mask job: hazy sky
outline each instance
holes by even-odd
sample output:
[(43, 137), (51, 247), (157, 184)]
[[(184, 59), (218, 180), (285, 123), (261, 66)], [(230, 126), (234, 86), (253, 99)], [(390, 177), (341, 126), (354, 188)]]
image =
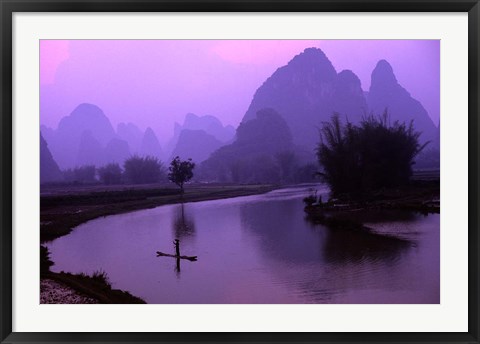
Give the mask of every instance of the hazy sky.
[(368, 91), (370, 84), (370, 75), (379, 59), (385, 59), (391, 64), (399, 82), (411, 95), (422, 103), (437, 126), (439, 122), (440, 97), (440, 42), (431, 40), (325, 40), (319, 41), (291, 40), (98, 40), (52, 41), (42, 40), (40, 46), (40, 61), (41, 123), (56, 129), (60, 119), (70, 113), (78, 104), (86, 102), (98, 105), (109, 118), (115, 129), (118, 122), (133, 122), (143, 129), (151, 125), (163, 143), (172, 135), (174, 121), (182, 122), (186, 113), (191, 112), (200, 115), (215, 115), (225, 124), (238, 125), (246, 111), (257, 88), (277, 69), (308, 47), (318, 47), (323, 50), (337, 71), (350, 69), (360, 78), (363, 90)]

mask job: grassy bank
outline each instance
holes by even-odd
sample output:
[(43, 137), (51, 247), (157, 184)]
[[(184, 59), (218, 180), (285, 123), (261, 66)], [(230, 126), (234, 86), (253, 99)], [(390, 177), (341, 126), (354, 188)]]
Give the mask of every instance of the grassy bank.
[(40, 236), (41, 242), (46, 242), (70, 233), (73, 228), (92, 219), (104, 216), (157, 207), (163, 205), (184, 202), (190, 202), (220, 199), (258, 194), (264, 193), (273, 190), (275, 186), (267, 185), (215, 185), (198, 185), (187, 187), (182, 198), (179, 190), (175, 188), (161, 187), (153, 185), (140, 187), (121, 186), (114, 188), (102, 189), (98, 191), (94, 188), (58, 188), (42, 195), (40, 201), (41, 206), (40, 217)]

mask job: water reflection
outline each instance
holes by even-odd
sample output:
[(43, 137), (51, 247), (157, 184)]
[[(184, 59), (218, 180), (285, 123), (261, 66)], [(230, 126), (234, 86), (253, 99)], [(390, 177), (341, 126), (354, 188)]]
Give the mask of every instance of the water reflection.
[(195, 223), (192, 217), (188, 215), (185, 209), (185, 204), (181, 203), (176, 206), (173, 222), (172, 224), (173, 236), (181, 240), (184, 239), (188, 239), (195, 236)]
[(175, 270), (177, 278), (181, 277), (180, 276), (181, 269), (180, 260), (181, 262), (180, 258), (176, 258), (176, 263)]
[[(364, 230), (354, 230), (331, 229), (322, 225), (313, 225), (307, 219), (303, 218), (303, 224), (298, 223), (299, 204), (291, 201), (278, 201), (273, 203), (265, 203), (260, 206), (253, 204), (247, 204), (241, 207), (241, 219), (246, 229), (253, 231), (259, 237), (260, 250), (266, 255), (275, 259), (297, 263), (305, 263), (324, 260), (328, 262), (337, 263), (348, 261), (376, 260), (381, 259), (393, 261), (397, 260), (400, 254), (415, 244), (407, 240), (389, 235), (385, 235)], [(388, 218), (390, 221), (394, 218), (400, 221), (410, 220), (416, 217), (404, 213), (402, 214), (390, 214), (382, 219)], [(302, 227), (309, 227), (312, 231), (307, 235), (302, 231)], [(375, 214), (378, 221), (382, 218), (379, 214)], [(367, 217), (371, 220), (376, 217), (372, 216)]]
[(370, 210), (365, 210), (345, 212), (341, 215), (343, 219), (349, 219), (363, 223), (376, 223), (393, 222), (391, 221), (400, 222), (411, 222), (416, 220), (418, 216), (415, 212), (411, 211), (407, 211), (398, 209), (368, 209)]
[[(390, 230), (384, 231), (331, 229), (323, 225), (313, 224), (303, 214), (303, 205), (299, 199), (295, 201), (280, 199), (274, 202), (266, 202), (259, 204), (243, 204), (240, 208), (242, 227), (253, 235), (257, 249), (270, 267), (274, 282), (288, 287), (295, 293), (300, 293), (308, 302), (321, 303), (402, 303), (408, 299), (413, 303), (417, 302), (434, 303), (439, 302), (439, 265), (432, 264), (425, 272), (422, 261), (418, 261), (423, 256), (438, 263), (438, 221), (438, 216), (427, 217), (406, 211), (386, 211), (362, 212), (362, 219), (382, 230), (384, 225)], [(413, 232), (412, 228), (425, 234), (433, 235), (429, 250), (418, 251), (418, 236), (404, 235)], [(428, 280), (413, 286), (405, 285), (405, 279)], [(434, 233), (429, 233), (430, 227), (434, 229)], [(396, 295), (401, 295), (410, 293), (410, 297)], [(422, 221), (429, 221), (427, 227)]]
[(241, 206), (240, 211), (241, 221), (245, 230), (252, 232), (258, 240), (260, 251), (263, 255), (267, 255), (271, 258), (292, 263), (305, 263), (319, 260), (321, 247), (322, 237), (313, 233), (304, 232), (303, 227), (307, 224), (303, 219), (303, 206), (300, 200), (278, 200), (274, 202), (267, 202), (259, 204), (245, 204)]
[[(439, 303), (440, 297), (439, 215), (420, 216), (405, 213), (395, 216), (381, 219), (378, 215), (364, 214), (375, 233), (338, 231), (306, 221), (302, 200), (308, 192), (307, 188), (276, 191), (268, 194), (223, 200), (172, 205), (93, 220), (79, 227), (70, 234), (53, 241), (49, 246), (54, 262), (53, 271), (83, 272), (90, 274), (99, 269), (106, 271), (114, 288), (126, 290), (150, 303), (174, 304), (254, 303)], [(156, 257), (153, 252), (160, 251), (170, 254), (176, 253), (172, 244), (175, 239), (180, 239), (180, 254), (189, 256), (198, 255), (199, 259), (194, 263), (171, 257)]]
[(394, 262), (398, 261), (403, 252), (411, 248), (414, 244), (406, 240), (370, 232), (366, 230), (348, 230), (324, 228), (326, 234), (322, 249), (322, 255), (326, 262), (333, 263), (358, 262), (369, 261), (376, 261), (380, 260), (385, 261)]

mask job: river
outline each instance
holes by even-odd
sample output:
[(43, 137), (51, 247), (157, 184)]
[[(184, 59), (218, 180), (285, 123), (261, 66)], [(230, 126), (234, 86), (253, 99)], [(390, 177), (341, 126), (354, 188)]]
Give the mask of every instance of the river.
[[(168, 304), (204, 304), (337, 303), (440, 303), (440, 214), (421, 215), (413, 213), (395, 212), (371, 214), (364, 219), (377, 235), (335, 230), (308, 222), (303, 209), (302, 198), (310, 193), (311, 185), (276, 190), (266, 194), (219, 200), (170, 205), (96, 219), (79, 226), (68, 235), (48, 243), (54, 263), (53, 272), (91, 273), (105, 270), (113, 287), (128, 291), (149, 303)], [(156, 257), (156, 251), (174, 253), (173, 241), (176, 237), (180, 242), (181, 255), (198, 256), (198, 261), (179, 260), (169, 257)], [(327, 194), (326, 186), (316, 185), (319, 194)]]

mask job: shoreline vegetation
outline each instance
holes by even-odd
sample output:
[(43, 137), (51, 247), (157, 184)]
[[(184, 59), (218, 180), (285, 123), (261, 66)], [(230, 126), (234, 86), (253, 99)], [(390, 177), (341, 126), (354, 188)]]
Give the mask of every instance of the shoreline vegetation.
[(415, 175), (413, 168), (416, 158), (431, 141), (420, 141), (421, 132), (415, 129), (412, 119), (409, 123), (392, 121), (386, 109), (382, 116), (377, 117), (373, 115), (366, 116), (357, 124), (342, 121), (339, 114), (334, 114), (329, 122), (324, 122), (320, 132), (320, 142), (317, 149), (317, 158), (322, 170), (320, 174), (330, 190), (330, 199), (325, 203), (315, 193), (303, 199), (306, 205), (305, 210), (308, 219), (315, 223), (319, 223), (338, 230), (361, 230), (365, 232), (371, 230), (363, 224), (368, 213), (377, 212), (386, 213), (390, 211), (411, 211), (426, 214), (440, 212), (440, 172), (430, 171)]
[[(183, 196), (179, 189), (156, 184), (150, 185), (122, 185), (105, 187), (97, 185), (85, 186), (70, 186), (52, 185), (42, 187), (40, 201), (41, 206), (40, 217), (40, 239), (42, 244), (68, 234), (77, 226), (88, 221), (101, 217), (185, 202), (192, 202), (213, 200), (261, 194), (274, 190), (279, 187), (274, 185), (233, 185), (225, 184), (191, 185), (185, 189)], [(92, 275), (50, 272), (49, 267), (55, 263), (50, 260), (48, 251), (45, 247), (41, 246), (40, 262), (41, 266), (41, 282), (52, 280), (79, 294), (95, 300), (99, 303), (128, 304), (146, 303), (145, 301), (127, 292), (112, 288), (106, 275), (101, 272)], [(64, 298), (65, 303), (69, 303), (68, 298)], [(55, 293), (55, 288), (48, 292)]]
[(306, 204), (304, 209), (307, 215), (307, 219), (314, 223), (324, 225), (333, 229), (344, 230), (369, 231), (371, 228), (365, 227), (363, 218), (374, 212), (397, 211), (405, 211), (414, 212), (426, 215), (433, 213), (440, 214), (440, 184), (439, 179), (433, 178), (428, 179), (413, 180), (407, 185), (402, 187), (383, 189), (363, 194), (360, 197), (347, 194), (342, 195), (324, 202), (313, 194), (303, 199)]

